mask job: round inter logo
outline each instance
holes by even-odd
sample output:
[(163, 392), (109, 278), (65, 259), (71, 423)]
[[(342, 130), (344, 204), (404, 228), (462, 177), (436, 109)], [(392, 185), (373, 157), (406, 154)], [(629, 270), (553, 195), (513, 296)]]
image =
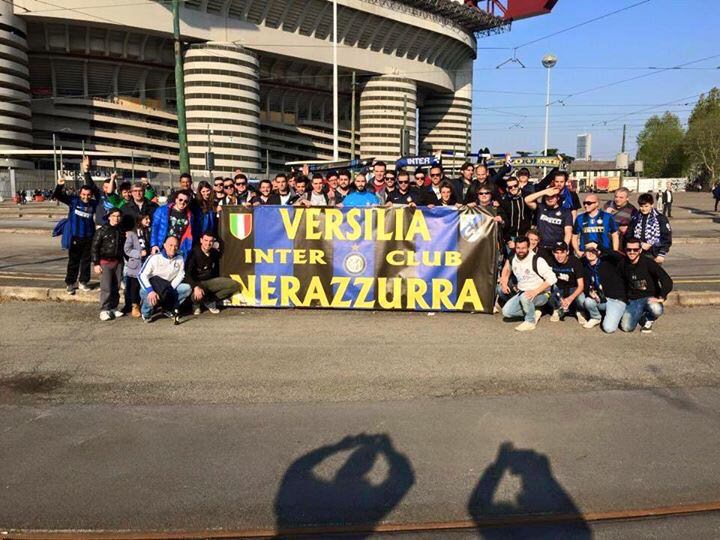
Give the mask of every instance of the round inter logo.
[(365, 269), (367, 264), (365, 257), (360, 253), (354, 252), (347, 255), (343, 261), (343, 265), (345, 269), (349, 274), (354, 275), (358, 275), (362, 273)]

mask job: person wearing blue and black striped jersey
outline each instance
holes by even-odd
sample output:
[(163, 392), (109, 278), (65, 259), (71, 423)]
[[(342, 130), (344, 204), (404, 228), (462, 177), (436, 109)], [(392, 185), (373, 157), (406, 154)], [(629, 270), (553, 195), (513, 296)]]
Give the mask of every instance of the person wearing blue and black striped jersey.
[(618, 251), (620, 246), (618, 227), (612, 215), (600, 209), (598, 195), (590, 194), (585, 197), (583, 204), (585, 211), (577, 216), (574, 223), (572, 241), (573, 248), (578, 258), (582, 257), (585, 249), (585, 244), (594, 243), (605, 251)]

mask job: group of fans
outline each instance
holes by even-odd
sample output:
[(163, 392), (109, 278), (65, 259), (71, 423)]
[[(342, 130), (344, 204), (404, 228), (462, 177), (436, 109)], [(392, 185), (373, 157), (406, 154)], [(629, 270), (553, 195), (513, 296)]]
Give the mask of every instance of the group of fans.
[[(376, 161), (367, 175), (344, 170), (310, 174), (308, 169), (251, 185), (246, 175), (238, 171), (233, 178), (216, 177), (212, 183), (201, 181), (194, 190), (191, 174), (182, 174), (177, 189), (171, 192), (166, 203), (158, 207), (156, 193), (145, 178), (134, 184), (124, 182), (117, 186), (114, 175), (98, 189), (89, 173), (89, 161), (86, 157), (81, 165), (86, 183), (73, 196), (65, 192), (64, 180), (59, 180), (53, 197), (69, 206), (68, 218), (57, 225), (55, 235), (63, 235), (63, 244), (69, 251), (66, 281), (68, 294), (89, 289), (91, 266), (100, 278), (100, 319), (106, 321), (128, 313), (149, 323), (158, 311), (179, 322), (181, 306), (190, 296), (194, 313), (218, 313), (220, 304), (239, 290), (237, 281), (220, 276), (217, 225), (224, 205), (364, 206), (385, 205), (475, 207), (498, 223), (499, 276), (496, 309), (509, 318), (524, 318), (517, 331), (533, 330), (545, 309), (551, 312), (551, 321), (559, 321), (571, 314), (587, 329), (601, 324), (604, 332), (633, 331), (639, 324), (643, 332), (650, 332), (674, 283), (662, 267), (672, 242), (668, 219), (656, 210), (652, 194), (640, 194), (637, 209), (628, 200), (629, 191), (621, 187), (602, 209), (597, 194), (588, 194), (581, 205), (578, 195), (570, 187), (567, 173), (556, 168), (534, 185), (526, 168), (513, 172), (508, 155), (503, 166), (492, 172), (484, 163), (461, 165), (459, 178), (447, 178), (440, 165), (414, 171), (389, 170), (385, 163)], [(119, 308), (121, 289), (125, 289), (125, 307)]]

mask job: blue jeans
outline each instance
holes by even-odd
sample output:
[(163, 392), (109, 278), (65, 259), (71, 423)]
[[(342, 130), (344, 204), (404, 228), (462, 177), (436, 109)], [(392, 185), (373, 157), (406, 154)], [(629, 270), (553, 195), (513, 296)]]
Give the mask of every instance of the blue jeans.
[(506, 318), (524, 317), (525, 322), (535, 323), (535, 309), (544, 305), (548, 302), (549, 295), (547, 292), (537, 295), (533, 300), (529, 300), (525, 297), (523, 292), (519, 292), (508, 300), (503, 307), (502, 314)]
[(584, 305), (589, 314), (592, 319), (602, 320), (601, 312), (605, 312), (605, 316), (602, 322), (602, 329), (607, 333), (613, 333), (617, 330), (626, 308), (626, 304), (619, 300), (608, 298), (606, 302), (600, 304), (592, 298), (586, 296)]
[[(182, 283), (174, 290), (174, 294), (166, 294), (165, 302), (157, 302), (156, 307), (160, 305), (166, 309), (178, 309), (191, 293), (192, 289), (190, 285), (186, 283)], [(141, 288), (140, 294), (142, 302), (141, 311), (143, 317), (148, 318), (152, 315), (154, 307), (147, 301), (148, 292)], [(169, 286), (168, 291), (172, 290)]]
[[(549, 302), (550, 306), (555, 310), (560, 309), (561, 305), (561, 300), (566, 297), (563, 296), (557, 286), (553, 286), (551, 290), (551, 294)], [(570, 309), (574, 307), (576, 312), (583, 312), (585, 308), (584, 307), (585, 297), (584, 293), (580, 293), (573, 302), (570, 307)], [(569, 290), (568, 296), (572, 295), (577, 290), (574, 288)]]
[(663, 304), (658, 302), (651, 302), (649, 298), (642, 298), (640, 299), (630, 300), (627, 305), (625, 312), (622, 317), (621, 324), (621, 329), (626, 332), (632, 332), (643, 318), (650, 321), (654, 321), (662, 315), (664, 311)]

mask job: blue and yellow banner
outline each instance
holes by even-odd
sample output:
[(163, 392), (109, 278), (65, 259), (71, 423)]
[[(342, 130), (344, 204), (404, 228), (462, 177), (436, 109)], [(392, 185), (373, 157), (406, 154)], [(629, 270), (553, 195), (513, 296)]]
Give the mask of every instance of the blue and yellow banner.
[(497, 225), (490, 215), (478, 209), (382, 207), (316, 207), (260, 206), (251, 208), (225, 206), (221, 216), (222, 274), (240, 282), (240, 292), (231, 299), (234, 306), (289, 307), (393, 310), (491, 312), (494, 301), (497, 264)]

